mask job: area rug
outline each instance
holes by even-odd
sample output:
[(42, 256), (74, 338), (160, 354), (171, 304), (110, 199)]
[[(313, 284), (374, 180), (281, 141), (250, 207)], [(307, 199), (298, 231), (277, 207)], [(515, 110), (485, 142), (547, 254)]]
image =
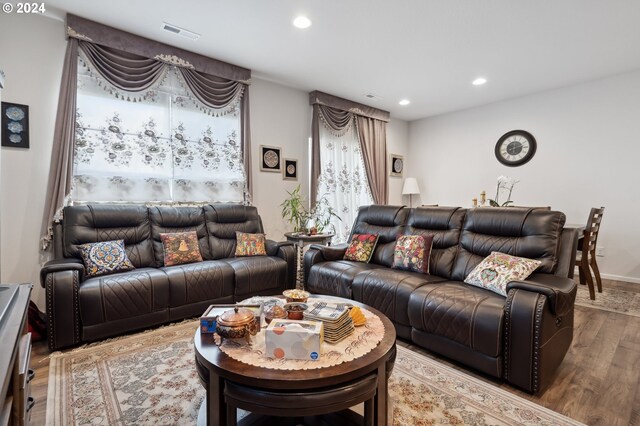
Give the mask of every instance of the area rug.
[[(58, 352), (51, 355), (46, 425), (195, 425), (199, 407), (205, 395), (194, 368), (193, 337), (197, 322), (190, 321), (91, 345), (63, 353)], [(472, 424), (477, 425), (580, 425), (577, 422), (403, 347), (398, 346), (398, 353), (389, 388), (394, 425)]]
[(578, 288), (575, 305), (578, 305), (623, 314), (638, 317), (640, 317), (640, 292), (634, 292), (603, 286), (603, 293), (596, 292), (596, 299), (591, 301), (588, 286), (578, 284)]

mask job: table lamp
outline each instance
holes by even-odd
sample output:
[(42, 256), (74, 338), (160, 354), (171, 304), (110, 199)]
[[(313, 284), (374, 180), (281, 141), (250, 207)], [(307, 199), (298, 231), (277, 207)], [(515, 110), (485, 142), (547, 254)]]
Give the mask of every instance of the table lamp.
[(410, 197), (410, 207), (412, 207), (412, 195), (417, 194), (419, 196), (420, 192), (416, 178), (410, 177), (409, 177), (405, 179), (402, 191), (402, 195), (409, 195)]

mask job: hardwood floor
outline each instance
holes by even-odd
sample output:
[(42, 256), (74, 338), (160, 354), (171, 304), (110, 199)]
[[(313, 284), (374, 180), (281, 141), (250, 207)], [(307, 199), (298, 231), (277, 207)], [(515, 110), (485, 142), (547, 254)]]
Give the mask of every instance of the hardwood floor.
[[(541, 396), (535, 397), (486, 376), (481, 375), (463, 367), (456, 366), (464, 371), (527, 399), (589, 425), (615, 426), (620, 425), (640, 425), (640, 318), (576, 305), (575, 312), (575, 328), (572, 346), (558, 370), (553, 385)], [(45, 425), (48, 372), (48, 351), (45, 341), (33, 344), (31, 366), (36, 372), (36, 377), (32, 382), (32, 395), (37, 400), (31, 415), (31, 425)], [(603, 288), (612, 287), (640, 293), (640, 285), (603, 280)], [(398, 343), (450, 365), (455, 364), (405, 342)]]

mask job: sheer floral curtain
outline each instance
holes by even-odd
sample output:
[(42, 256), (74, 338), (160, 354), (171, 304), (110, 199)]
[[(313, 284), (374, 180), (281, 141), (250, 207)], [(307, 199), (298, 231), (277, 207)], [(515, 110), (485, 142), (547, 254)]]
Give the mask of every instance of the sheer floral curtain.
[(351, 232), (351, 227), (356, 217), (359, 207), (363, 205), (369, 205), (373, 203), (372, 197), (364, 168), (363, 158), (357, 134), (355, 121), (354, 119), (345, 132), (339, 133), (332, 131), (325, 125), (320, 125), (320, 163), (321, 171), (318, 181), (318, 198), (325, 196), (338, 215), (342, 219), (332, 218), (331, 223), (335, 232), (334, 243), (346, 242)]
[(180, 202), (188, 203), (212, 201), (240, 202), (244, 200), (245, 177), (238, 137), (240, 133), (239, 99), (222, 110), (211, 110), (191, 94), (176, 67), (168, 67), (161, 79), (132, 101), (130, 92), (120, 91), (97, 73), (91, 71), (85, 57), (81, 55), (78, 68), (77, 111), (72, 200), (79, 202)]

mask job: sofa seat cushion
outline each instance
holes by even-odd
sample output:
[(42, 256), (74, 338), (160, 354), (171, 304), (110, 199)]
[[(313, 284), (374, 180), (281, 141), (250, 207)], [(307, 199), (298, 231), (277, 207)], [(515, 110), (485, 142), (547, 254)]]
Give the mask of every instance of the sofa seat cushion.
[(411, 293), (421, 286), (446, 281), (446, 279), (437, 276), (414, 272), (389, 269), (385, 268), (360, 272), (354, 279), (352, 285), (353, 299), (379, 310), (394, 322), (404, 325), (410, 325), (407, 310)]
[(350, 298), (352, 298), (352, 283), (355, 277), (361, 272), (386, 269), (390, 269), (382, 265), (343, 260), (323, 262), (314, 265), (310, 270), (305, 289), (313, 293)]
[(283, 286), (287, 281), (287, 271), (288, 265), (286, 261), (281, 258), (273, 256), (255, 256), (251, 257), (240, 257), (221, 260), (227, 264), (234, 270), (235, 276), (235, 294), (238, 301), (245, 295), (262, 294), (274, 294), (284, 290)]
[(170, 291), (170, 307), (174, 308), (189, 304), (210, 301), (233, 295), (234, 287), (234, 269), (225, 263), (220, 261), (204, 261), (200, 262), (178, 265), (160, 268), (168, 276)]
[[(140, 316), (168, 309), (169, 303), (169, 283), (167, 275), (163, 271), (153, 268), (141, 268), (130, 271), (103, 276), (91, 278), (81, 283), (78, 292), (80, 315), (83, 326), (88, 326)], [(132, 330), (136, 325), (132, 324)]]
[(502, 353), (502, 339), (503, 333), (505, 297), (499, 295), (490, 291), (453, 281), (444, 282), (420, 287), (411, 294), (408, 307), (409, 320), (412, 328), (449, 339), (459, 343), (473, 350), (495, 358)]

